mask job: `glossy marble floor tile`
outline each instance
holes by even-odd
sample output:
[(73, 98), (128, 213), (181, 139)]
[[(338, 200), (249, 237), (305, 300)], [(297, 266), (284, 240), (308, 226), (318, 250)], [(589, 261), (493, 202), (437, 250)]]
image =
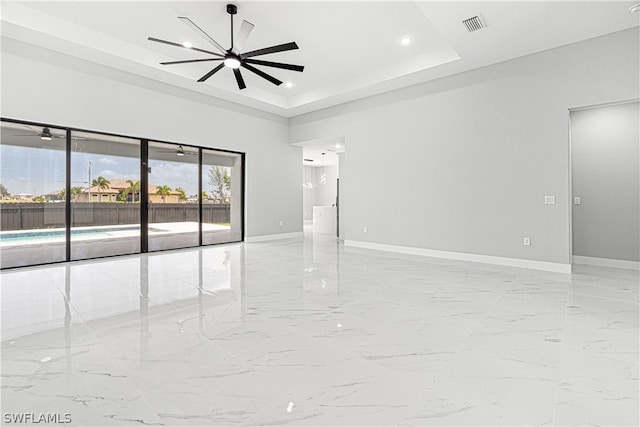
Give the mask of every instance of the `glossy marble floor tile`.
[(5, 271), (0, 274), (2, 346), (2, 410), (3, 414), (69, 414), (72, 425), (454, 425), (492, 426), (639, 425), (639, 272), (577, 265), (570, 275), (347, 248), (329, 237), (307, 234), (305, 238), (259, 243), (226, 245)]

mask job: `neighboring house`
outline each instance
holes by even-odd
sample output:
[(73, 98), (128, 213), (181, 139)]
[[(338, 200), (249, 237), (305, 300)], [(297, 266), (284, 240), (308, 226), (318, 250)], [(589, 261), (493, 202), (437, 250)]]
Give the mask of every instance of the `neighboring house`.
[[(108, 188), (100, 190), (97, 186), (84, 189), (77, 197), (77, 202), (116, 202), (119, 194), (129, 188), (130, 184), (124, 179), (110, 179)], [(163, 196), (156, 194), (158, 186), (148, 185), (149, 203), (180, 203), (180, 192), (173, 190), (166, 196), (164, 201)], [(127, 194), (127, 202), (135, 202), (139, 201), (140, 194)]]
[(58, 191), (53, 191), (43, 195), (44, 199), (48, 202), (60, 201), (64, 201), (64, 198), (60, 198), (60, 190), (56, 190)]
[(111, 184), (109, 188), (100, 189), (97, 185), (83, 190), (77, 197), (78, 202), (117, 202), (117, 197), (121, 190), (113, 187), (112, 188)]
[(165, 200), (163, 200), (163, 196), (157, 195), (156, 193), (158, 186), (149, 185), (149, 191), (148, 189), (149, 197), (149, 203), (179, 203), (183, 202), (180, 199), (181, 193), (174, 190), (171, 191), (169, 195), (165, 196)]
[(32, 201), (34, 196), (32, 195), (34, 194), (26, 193), (20, 193), (14, 195), (14, 199), (22, 201)]

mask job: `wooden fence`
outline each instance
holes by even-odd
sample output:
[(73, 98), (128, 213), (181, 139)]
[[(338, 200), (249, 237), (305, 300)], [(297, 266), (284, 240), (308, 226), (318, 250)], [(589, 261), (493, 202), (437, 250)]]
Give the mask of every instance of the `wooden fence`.
[[(4, 231), (13, 230), (27, 230), (65, 227), (65, 203), (0, 203), (0, 230)], [(140, 223), (140, 205), (136, 203), (81, 203), (73, 202), (72, 207), (72, 226), (95, 226), (136, 224)], [(171, 204), (155, 203), (149, 205), (149, 223), (178, 222), (198, 222), (198, 204)], [(230, 223), (230, 204), (203, 204), (203, 223), (210, 223), (223, 224)]]

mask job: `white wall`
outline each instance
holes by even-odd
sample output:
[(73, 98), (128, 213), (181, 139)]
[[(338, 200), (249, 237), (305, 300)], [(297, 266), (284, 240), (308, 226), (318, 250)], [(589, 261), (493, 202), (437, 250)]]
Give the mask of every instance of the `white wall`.
[[(336, 204), (337, 191), (338, 165), (333, 166), (319, 167), (303, 166), (303, 183), (312, 184), (312, 188), (303, 188), (303, 220), (308, 221), (313, 220), (313, 206), (330, 206)], [(322, 182), (322, 173), (325, 173), (324, 185)]]
[[(315, 167), (317, 187), (315, 206), (331, 206), (336, 203), (337, 191), (338, 167), (336, 164), (335, 166)], [(324, 172), (325, 178), (323, 184), (322, 175)]]
[(302, 206), (301, 177), (302, 150), (287, 144), (287, 120), (279, 117), (162, 84), (9, 39), (2, 38), (2, 117), (115, 133), (123, 135), (246, 152), (246, 233), (247, 237), (302, 231)]
[(572, 184), (574, 197), (579, 196), (582, 204), (573, 206), (573, 255), (640, 262), (640, 115), (638, 102), (576, 111), (571, 114)]
[[(639, 33), (635, 28), (365, 99), (290, 119), (289, 142), (305, 141), (335, 135), (344, 135), (348, 150), (348, 163), (340, 171), (342, 195), (341, 221), (345, 223), (344, 239), (403, 246), (569, 264), (569, 169), (568, 110), (575, 107), (639, 98)], [(556, 195), (557, 205), (544, 205), (544, 195)], [(522, 243), (524, 235), (532, 238), (532, 245), (526, 248)], [(394, 153), (394, 166), (390, 168), (389, 151)]]
[(313, 206), (316, 205), (317, 179), (316, 172), (314, 167), (305, 165), (303, 168), (303, 175), (302, 182), (306, 185), (303, 189), (303, 221), (313, 221)]

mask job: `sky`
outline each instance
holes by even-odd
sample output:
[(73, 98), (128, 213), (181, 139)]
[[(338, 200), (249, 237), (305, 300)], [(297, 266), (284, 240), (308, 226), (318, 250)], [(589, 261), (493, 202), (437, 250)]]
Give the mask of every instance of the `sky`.
[[(43, 149), (0, 144), (0, 181), (12, 195), (23, 193), (41, 195), (60, 190), (65, 187), (65, 152), (61, 150)], [(94, 180), (98, 175), (108, 179), (125, 179), (139, 180), (139, 159), (98, 154), (73, 152), (71, 164), (71, 185), (86, 187), (89, 180), (89, 166), (91, 161), (90, 179)], [(189, 195), (196, 195), (198, 182), (196, 164), (162, 161), (149, 159), (149, 165), (152, 170), (148, 180), (151, 185), (167, 185), (173, 189), (180, 187)], [(208, 167), (203, 165), (203, 186), (205, 191), (211, 192), (211, 186), (206, 175)]]

